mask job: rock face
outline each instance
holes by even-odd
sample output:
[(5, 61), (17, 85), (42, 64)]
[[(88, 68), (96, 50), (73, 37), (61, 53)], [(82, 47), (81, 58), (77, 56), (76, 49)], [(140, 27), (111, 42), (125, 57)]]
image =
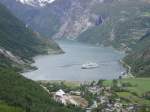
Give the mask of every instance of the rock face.
[(4, 4), (15, 14), (22, 20), (26, 23), (28, 27), (30, 27), (39, 32), (47, 36), (48, 37), (59, 38), (64, 37), (73, 39), (78, 37), (80, 33), (84, 32), (84, 31), (93, 26), (102, 24), (102, 16), (96, 14), (92, 12), (91, 11), (95, 5), (96, 4), (107, 3), (109, 0), (82, 0), (54, 0), (56, 1), (50, 0), (43, 0), (45, 1), (37, 0), (35, 3), (35, 0), (12, 0), (10, 3), (10, 0), (2, 0), (0, 1)]
[(49, 51), (61, 51), (60, 47), (53, 41), (49, 39), (44, 39), (39, 33), (35, 32), (29, 28), (27, 28), (25, 24), (14, 16), (6, 7), (1, 4), (0, 5), (0, 67), (8, 67), (16, 65), (25, 65), (30, 63), (34, 60), (32, 58), (37, 55), (40, 54), (49, 53)]
[[(65, 12), (63, 17), (64, 19), (62, 20), (62, 24), (60, 28), (57, 33), (52, 37), (57, 38), (65, 37), (71, 39), (75, 39), (80, 33), (84, 31), (90, 27), (94, 25), (94, 23), (90, 20), (92, 16), (89, 11), (88, 9), (84, 8), (83, 3), (82, 5), (80, 0), (78, 1), (79, 0), (75, 0), (70, 3), (70, 5), (69, 10)], [(90, 3), (89, 5), (91, 5)]]
[[(33, 5), (27, 4), (22, 3), (15, 0), (0, 0), (4, 4), (22, 20), (26, 23), (26, 26), (31, 28), (43, 34), (48, 37), (53, 38), (66, 38), (91, 43), (97, 45), (112, 46), (120, 50), (126, 51), (130, 53), (134, 51), (133, 56), (138, 56), (143, 57), (139, 55), (144, 54), (144, 58), (140, 58), (143, 62), (145, 58), (149, 60), (149, 54), (147, 55), (141, 51), (145, 51), (150, 52), (147, 50), (147, 46), (141, 46), (144, 44), (150, 45), (150, 41), (143, 41), (143, 37), (150, 31), (150, 4), (149, 0), (56, 0), (50, 3), (44, 2), (45, 5), (40, 5), (39, 0)], [(141, 49), (137, 53), (137, 49)]]
[[(128, 20), (132, 18), (132, 19), (136, 16), (138, 16), (138, 13), (141, 13), (141, 8), (145, 6), (147, 9), (148, 5), (145, 5), (150, 1), (146, 0), (131, 0), (133, 1), (125, 0), (10, 0), (2, 0), (0, 1), (4, 4), (15, 14), (22, 20), (27, 24), (27, 26), (43, 34), (48, 37), (53, 38), (64, 38), (74, 39), (78, 38), (76, 37), (82, 38), (78, 40), (85, 40), (90, 41), (92, 36), (88, 37), (81, 37), (84, 35), (84, 31), (87, 35), (87, 30), (101, 26), (104, 28), (99, 28), (99, 30), (104, 30), (105, 24), (106, 26), (106, 33), (110, 32), (109, 33), (108, 35), (104, 35), (105, 36), (107, 37), (107, 41), (114, 40), (115, 34), (116, 32), (114, 27), (116, 27), (116, 23), (122, 24), (123, 22), (127, 22)], [(99, 43), (106, 43), (104, 42), (106, 41), (101, 39), (102, 38), (103, 34), (98, 34), (99, 38), (100, 36)], [(97, 43), (97, 38), (96, 40), (95, 37), (91, 39), (95, 40)]]
[(9, 59), (9, 60), (18, 64), (22, 64), (21, 65), (26, 63), (23, 61), (18, 57), (13, 54), (9, 51), (5, 50), (4, 48), (0, 48), (0, 57), (2, 58), (3, 57)]
[(50, 37), (54, 34), (55, 34), (58, 28), (59, 28), (60, 22), (58, 16), (57, 16), (53, 13), (53, 9), (52, 11), (51, 8), (50, 9), (52, 3), (45, 3), (45, 5), (43, 6), (39, 6), (41, 5), (37, 3), (39, 2), (34, 3), (34, 7), (33, 5), (24, 4), (15, 0), (1, 0), (0, 2), (2, 3), (10, 9), (14, 14), (15, 15), (21, 20), (25, 23), (26, 23), (26, 26), (31, 28), (36, 31), (39, 32), (44, 35), (48, 37)]

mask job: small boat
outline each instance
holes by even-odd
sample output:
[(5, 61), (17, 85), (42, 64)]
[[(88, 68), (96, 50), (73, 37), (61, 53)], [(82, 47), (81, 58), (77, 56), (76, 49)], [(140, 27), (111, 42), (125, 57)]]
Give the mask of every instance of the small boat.
[(97, 65), (99, 64), (95, 63), (90, 62), (90, 63), (83, 64), (81, 68), (81, 69), (85, 69), (96, 68), (99, 66)]

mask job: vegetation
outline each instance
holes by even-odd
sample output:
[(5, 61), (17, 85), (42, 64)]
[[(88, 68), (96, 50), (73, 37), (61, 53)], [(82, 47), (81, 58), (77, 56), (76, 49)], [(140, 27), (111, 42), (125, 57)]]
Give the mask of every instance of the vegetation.
[(146, 105), (148, 106), (150, 103), (150, 101), (146, 99), (142, 98), (139, 97), (129, 92), (117, 92), (117, 94), (122, 100), (122, 102), (123, 100), (125, 104), (132, 103), (133, 104)]
[(0, 69), (0, 100), (5, 101), (7, 104), (12, 105), (16, 107), (20, 107), (24, 110), (30, 112), (57, 112), (61, 111), (68, 112), (76, 112), (76, 111), (80, 112), (80, 110), (82, 111), (83, 110), (76, 108), (72, 106), (66, 107), (65, 107), (61, 104), (59, 104), (53, 101), (50, 97), (48, 93), (38, 84), (33, 81), (30, 80), (25, 78), (19, 74), (14, 71), (10, 69)]
[[(138, 78), (134, 79), (127, 79), (115, 80), (115, 83), (114, 82), (114, 81), (105, 81), (104, 84), (106, 86), (111, 86), (113, 87), (115, 85), (115, 87), (119, 88), (123, 88), (121, 89), (119, 89), (119, 91), (115, 89), (113, 89), (115, 92), (122, 100), (126, 105), (126, 103), (130, 103), (137, 104), (135, 103), (142, 105), (149, 105), (150, 103), (149, 96), (148, 92), (149, 94), (150, 89), (149, 84), (150, 86), (150, 79), (148, 78)], [(116, 86), (118, 85), (118, 83), (120, 83), (120, 87)]]
[(141, 39), (136, 46), (133, 47), (134, 51), (129, 54), (124, 60), (130, 67), (131, 65), (132, 70), (131, 68), (132, 75), (133, 73), (134, 75), (139, 77), (140, 76), (145, 77), (149, 77), (150, 75), (150, 57), (149, 59), (150, 51), (150, 34), (149, 32), (145, 34)]
[[(0, 112), (53, 112), (61, 112), (59, 111), (68, 112), (83, 112), (83, 110), (74, 106), (70, 105), (66, 107), (65, 106), (54, 101), (53, 100), (45, 90), (37, 83), (31, 80), (27, 79), (17, 72), (20, 71), (20, 68), (16, 67), (16, 63), (8, 57), (2, 52), (0, 52), (0, 101), (4, 101), (0, 103)], [(53, 42), (50, 43), (49, 40), (43, 40), (38, 33), (34, 33), (31, 29), (25, 27), (25, 25), (19, 20), (10, 13), (4, 6), (0, 4), (0, 49), (4, 49), (11, 52), (12, 53), (18, 58), (26, 62), (29, 62), (26, 60), (32, 60), (32, 57), (38, 54), (45, 53), (47, 53), (47, 49), (55, 50), (59, 50), (60, 48)], [(23, 65), (18, 65), (21, 66)]]
[[(150, 79), (148, 78), (137, 78), (133, 79), (122, 79), (120, 80), (121, 84), (125, 85), (123, 84), (127, 83), (131, 84), (126, 88), (129, 90), (133, 92), (135, 92), (139, 94), (140, 95), (144, 94), (146, 92), (150, 91), (150, 85), (149, 87), (150, 83)], [(110, 80), (106, 80), (104, 83), (105, 86), (111, 86), (112, 85), (112, 81)]]
[(102, 24), (97, 25), (89, 29), (82, 33), (81, 34), (78, 38), (79, 41), (87, 42), (100, 45), (102, 44), (106, 46), (112, 46), (120, 50), (122, 50), (126, 51), (129, 55), (124, 59), (126, 63), (130, 65), (132, 69), (131, 70), (132, 74), (139, 77), (149, 77), (150, 75), (150, 56), (149, 58), (150, 52), (150, 35), (149, 31), (150, 25), (150, 18), (149, 14), (150, 10), (149, 3), (146, 2), (142, 0), (134, 0), (130, 1), (126, 0), (120, 1), (114, 0), (109, 3), (99, 4), (93, 6), (92, 12), (100, 16), (104, 19)]
[(44, 87), (48, 87), (47, 88), (50, 92), (54, 92), (59, 90), (60, 89), (64, 90), (65, 92), (69, 92), (75, 90), (79, 90), (80, 88), (80, 84), (78, 83), (66, 81), (51, 81), (47, 82), (39, 81), (38, 83), (44, 86)]
[[(117, 48), (122, 48), (128, 50), (130, 54), (123, 60), (132, 67), (131, 71), (134, 75), (141, 76), (149, 77), (150, 73), (150, 33), (146, 30), (150, 28), (150, 19), (148, 11), (150, 10), (147, 4), (143, 4), (143, 2), (138, 2), (134, 1), (125, 4), (114, 2), (114, 6), (110, 5), (108, 12), (106, 12), (100, 8), (105, 8), (105, 5), (96, 10), (92, 10), (96, 13), (102, 14), (107, 13), (108, 15), (106, 15), (110, 20), (101, 25), (95, 27), (88, 30), (79, 36), (83, 36), (81, 41), (87, 40), (88, 42), (97, 43), (108, 45), (112, 45)], [(16, 67), (14, 62), (1, 53), (0, 56), (0, 111), (5, 112), (61, 112), (81, 112), (85, 111), (71, 105), (65, 106), (54, 101), (46, 91), (37, 83), (22, 76), (16, 71), (20, 71), (20, 68)], [(26, 28), (24, 24), (10, 13), (4, 6), (0, 4), (0, 48), (5, 49), (12, 52), (16, 56), (20, 59), (26, 62), (31, 61), (33, 56), (43, 53), (47, 53), (47, 49), (60, 49), (54, 42), (50, 43), (46, 40), (42, 40), (39, 34), (34, 32), (30, 29)], [(108, 81), (101, 80), (96, 84), (100, 86), (107, 85), (111, 86), (116, 95), (121, 98), (124, 103), (137, 103), (143, 105), (150, 105), (150, 85), (150, 78), (138, 78), (136, 79), (124, 79)], [(89, 101), (89, 104), (92, 104), (96, 96), (89, 92), (87, 88), (83, 86), (73, 86), (62, 82), (59, 84), (54, 83), (45, 85), (50, 91), (55, 91), (59, 89), (64, 89), (65, 91), (76, 90), (82, 90), (82, 96)], [(110, 38), (113, 34), (116, 38)], [(133, 8), (133, 5), (140, 9)], [(90, 86), (94, 85), (94, 81)], [(129, 51), (131, 47), (132, 52)], [(123, 11), (125, 12), (120, 12), (120, 10)], [(140, 11), (140, 14), (137, 12)], [(113, 15), (109, 15), (110, 13)]]
[(32, 57), (38, 54), (43, 53), (47, 53), (47, 49), (53, 49), (57, 50), (60, 48), (55, 44), (57, 43), (51, 42), (51, 44), (49, 40), (47, 40), (41, 39), (40, 35), (39, 34), (34, 32), (30, 29), (25, 27), (25, 24), (24, 24), (9, 12), (4, 6), (0, 4), (0, 48), (3, 48), (7, 50), (12, 52), (15, 55), (19, 56), (20, 58), (25, 60), (26, 59), (31, 60), (31, 56)]
[(20, 108), (19, 107), (15, 107), (5, 104), (7, 103), (1, 102), (0, 103), (0, 112), (26, 112), (24, 111)]

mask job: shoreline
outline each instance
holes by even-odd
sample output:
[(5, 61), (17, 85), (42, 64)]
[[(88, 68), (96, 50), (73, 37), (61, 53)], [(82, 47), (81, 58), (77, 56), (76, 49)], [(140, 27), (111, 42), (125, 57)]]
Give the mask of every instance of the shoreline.
[(131, 69), (132, 69), (131, 66), (130, 66), (124, 61), (122, 60), (124, 59), (120, 60), (120, 62), (123, 66), (124, 67), (126, 68), (126, 72), (124, 74), (120, 74), (125, 77), (123, 78), (134, 78), (136, 77), (132, 74)]
[[(30, 62), (25, 64), (26, 66), (22, 68), (24, 69), (20, 72), (21, 74), (34, 71), (38, 69), (37, 67), (32, 65), (33, 63), (34, 65), (35, 61), (32, 62), (31, 60)], [(34, 57), (33, 56), (33, 61), (36, 57), (46, 55), (60, 55), (66, 53), (61, 49), (59, 50), (47, 50), (49, 51), (45, 54), (40, 54)]]
[[(65, 53), (62, 49), (56, 50), (49, 49), (47, 53), (45, 54), (41, 54), (34, 57), (33, 56), (34, 61), (36, 57), (37, 58), (40, 56), (49, 55), (53, 55), (51, 56), (56, 55), (60, 55)], [(121, 72), (125, 72), (128, 71), (129, 67), (124, 66), (123, 62), (123, 58), (126, 56), (125, 53), (120, 51), (121, 50), (115, 49), (115, 48), (111, 46), (112, 47), (108, 46), (110, 47), (107, 46), (106, 48), (110, 48), (114, 50), (116, 51), (114, 52), (119, 52), (120, 54), (124, 54), (120, 59), (120, 61), (118, 58), (117, 62), (120, 62), (120, 66), (121, 66), (125, 69)], [(50, 78), (50, 81), (50, 82), (53, 81), (53, 82), (56, 81), (68, 81), (72, 82), (85, 83), (85, 82), (88, 83), (94, 81), (92, 80), (81, 80), (83, 81), (79, 80), (75, 81), (77, 80), (73, 81), (75, 80), (64, 80), (66, 79), (58, 80), (60, 79), (56, 80), (52, 80)], [(32, 66), (28, 69), (25, 69), (22, 73), (22, 74), (34, 71), (40, 68), (36, 68), (38, 67), (34, 66), (34, 62), (32, 62), (30, 66)], [(119, 75), (121, 76), (122, 75), (120, 71)], [(119, 76), (115, 78), (113, 79), (118, 79)], [(48, 81), (49, 81), (49, 80), (45, 80), (43, 80), (47, 82)], [(108, 80), (106, 79), (108, 78), (104, 79), (104, 80)], [(96, 46), (99, 47), (101, 46)], [(37, 79), (36, 81), (38, 81)], [(97, 81), (96, 79), (95, 81)]]

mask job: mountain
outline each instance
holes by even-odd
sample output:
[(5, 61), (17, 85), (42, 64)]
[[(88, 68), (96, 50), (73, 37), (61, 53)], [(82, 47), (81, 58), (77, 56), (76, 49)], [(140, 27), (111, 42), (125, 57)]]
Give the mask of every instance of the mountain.
[(16, 0), (19, 2), (23, 4), (30, 5), (30, 6), (39, 7), (39, 6), (42, 7), (46, 6), (46, 5), (51, 3), (55, 1), (56, 0)]
[(108, 4), (101, 4), (101, 6), (97, 7), (99, 9), (94, 8), (96, 12), (100, 14), (101, 15), (104, 13), (107, 18), (103, 22), (103, 24), (97, 25), (87, 30), (79, 35), (78, 40), (81, 41), (91, 43), (98, 45), (112, 46), (120, 50), (126, 51), (128, 55), (129, 56), (125, 57), (124, 61), (132, 67), (131, 71), (135, 76), (142, 77), (149, 77), (150, 75), (150, 71), (149, 73), (150, 67), (150, 52), (149, 48), (150, 42), (149, 34), (150, 28), (150, 6), (149, 2), (145, 1), (137, 0), (128, 1), (128, 0), (120, 1), (115, 1)]
[[(39, 3), (40, 3), (41, 0), (25, 0), (24, 2), (21, 0), (20, 1), (16, 0), (1, 0), (0, 2), (7, 6), (7, 8), (21, 20), (30, 28), (33, 29), (43, 35), (50, 38), (56, 33), (59, 28), (61, 22), (59, 21), (59, 17), (54, 14), (53, 11), (51, 7), (55, 2), (49, 3), (47, 2), (52, 0), (49, 0), (46, 2), (43, 3), (46, 5), (41, 7)], [(33, 4), (35, 5), (30, 5)]]
[[(0, 4), (0, 109), (3, 108), (0, 111), (15, 112), (61, 112), (83, 112), (82, 109), (71, 106), (70, 105), (66, 107), (54, 101), (44, 89), (37, 83), (31, 80), (27, 79), (18, 73), (19, 66), (23, 65), (32, 61), (32, 57), (39, 54), (48, 53), (48, 48), (51, 51), (60, 50), (59, 46), (55, 42), (51, 40), (42, 38), (42, 34), (47, 37), (52, 38), (63, 38), (76, 39), (79, 41), (86, 42), (98, 45), (112, 46), (120, 50), (126, 51), (128, 55), (123, 59), (127, 64), (131, 66), (131, 72), (135, 75), (139, 77), (150, 77), (150, 12), (150, 6), (148, 0), (81, 0), (58, 0), (54, 1), (26, 0), (22, 0), (18, 1), (14, 0), (1, 0), (1, 2), (7, 6), (13, 13), (13, 14), (5, 7)], [(13, 16), (14, 13), (17, 17)], [(25, 24), (22, 22), (23, 20)], [(18, 20), (21, 19), (22, 21)], [(34, 31), (32, 29), (33, 27)]]
[[(1, 0), (1, 2), (7, 6), (15, 15), (25, 22), (28, 26), (41, 33), (51, 38), (66, 38), (83, 42), (91, 43), (97, 45), (112, 46), (119, 50), (126, 51), (130, 58), (130, 54), (134, 55), (139, 56), (144, 53), (141, 51), (146, 50), (149, 54), (149, 50), (147, 50), (147, 46), (142, 47), (141, 43), (145, 44), (146, 41), (141, 41), (142, 37), (148, 33), (150, 29), (150, 1), (148, 0), (90, 0), (56, 0), (53, 2), (42, 7), (40, 6), (36, 7), (26, 4), (26, 5), (15, 1), (17, 0), (8, 1), (10, 0)], [(141, 72), (137, 71), (138, 76), (142, 76)], [(148, 76), (149, 76), (149, 72), (143, 72)], [(144, 50), (136, 51), (141, 48)], [(135, 74), (134, 69), (133, 72)]]
[[(49, 50), (55, 51), (60, 50), (59, 46), (54, 42), (51, 40), (40, 38), (42, 37), (39, 33), (35, 32), (33, 32), (29, 27), (28, 29), (24, 23), (23, 23), (9, 12), (4, 6), (0, 5), (0, 58), (0, 66), (5, 66), (10, 65), (5, 63), (8, 63), (13, 62), (17, 64), (24, 64), (30, 62), (28, 61), (32, 61), (32, 57), (36, 55), (44, 53), (48, 53), (48, 49)], [(14, 66), (13, 64), (12, 66)]]
[(103, 2), (100, 0), (92, 0), (94, 1), (86, 0), (57, 0), (53, 2), (42, 7), (38, 5), (36, 5), (36, 7), (31, 5), (20, 3), (22, 2), (17, 2), (16, 0), (12, 0), (11, 2), (8, 0), (1, 0), (1, 2), (7, 6), (16, 16), (25, 22), (28, 26), (46, 36), (52, 38), (59, 38), (63, 37), (72, 38), (77, 37), (79, 34), (95, 24), (95, 21), (100, 17), (93, 14), (90, 14), (90, 10), (87, 8), (93, 6), (93, 4)]
[(148, 13), (150, 9), (149, 4), (146, 3), (148, 2), (144, 2), (139, 0), (134, 0), (130, 1), (126, 0), (122, 0), (120, 1), (114, 1), (110, 3), (98, 5), (96, 6), (95, 4), (95, 7), (93, 11), (99, 15), (105, 15), (105, 18), (107, 19), (103, 19), (103, 24), (97, 25), (91, 28), (80, 34), (81, 35), (77, 38), (81, 41), (88, 41), (95, 44), (113, 45), (117, 48), (129, 49), (127, 48), (132, 44), (136, 43), (136, 41), (140, 39), (149, 29), (149, 17)]
[(136, 43), (139, 43), (134, 46), (134, 51), (129, 53), (130, 54), (126, 56), (128, 57), (125, 57), (124, 61), (132, 67), (131, 72), (135, 75), (137, 76), (148, 77), (150, 76), (150, 34), (149, 32), (143, 36), (140, 40), (140, 41)]
[(71, 106), (65, 107), (65, 106), (54, 101), (47, 91), (37, 83), (31, 80), (27, 79), (17, 72), (19, 71), (15, 69), (16, 63), (19, 66), (26, 63), (33, 59), (32, 58), (32, 57), (38, 54), (45, 53), (47, 53), (47, 49), (51, 49), (49, 50), (52, 51), (60, 50), (59, 46), (54, 42), (49, 40), (41, 39), (40, 35), (38, 33), (34, 33), (31, 29), (25, 27), (25, 25), (13, 15), (12, 15), (8, 9), (1, 4), (0, 5), (0, 112), (61, 112), (59, 111), (68, 112), (83, 112), (83, 110), (79, 108)]
[[(90, 29), (96, 28), (98, 26), (103, 24), (101, 23), (111, 24), (115, 24), (117, 20), (119, 22), (129, 19), (133, 16), (137, 16), (140, 13), (142, 13), (143, 7), (148, 8), (148, 6), (149, 0), (135, 0), (131, 1), (127, 0), (56, 0), (48, 4), (49, 0), (42, 0), (43, 3), (46, 3), (42, 7), (40, 6), (41, 0), (23, 0), (25, 1), (19, 0), (12, 0), (11, 2), (8, 0), (1, 0), (1, 2), (7, 6), (7, 7), (30, 27), (39, 32), (47, 36), (48, 37), (59, 38), (66, 37), (64, 38), (76, 39), (77, 37), (81, 38), (80, 34), (81, 34)], [(37, 4), (35, 5), (31, 5), (30, 3)], [(80, 39), (84, 40), (85, 36)], [(88, 37), (86, 37), (88, 42)]]

